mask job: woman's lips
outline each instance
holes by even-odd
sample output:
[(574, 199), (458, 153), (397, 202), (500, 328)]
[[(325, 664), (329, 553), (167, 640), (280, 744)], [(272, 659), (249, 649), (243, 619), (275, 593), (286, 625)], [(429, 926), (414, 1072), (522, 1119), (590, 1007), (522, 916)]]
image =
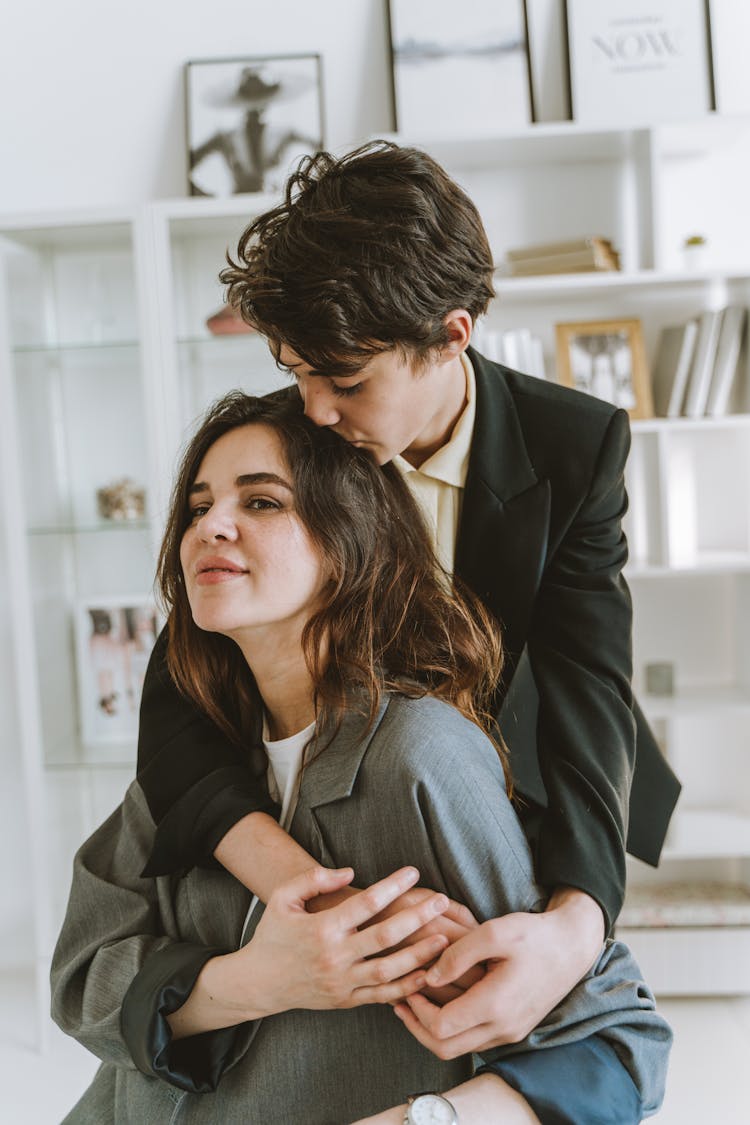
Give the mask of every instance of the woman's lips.
[(210, 585), (225, 582), (244, 575), (248, 573), (246, 569), (226, 559), (219, 557), (210, 557), (199, 562), (196, 569), (196, 581), (198, 585)]

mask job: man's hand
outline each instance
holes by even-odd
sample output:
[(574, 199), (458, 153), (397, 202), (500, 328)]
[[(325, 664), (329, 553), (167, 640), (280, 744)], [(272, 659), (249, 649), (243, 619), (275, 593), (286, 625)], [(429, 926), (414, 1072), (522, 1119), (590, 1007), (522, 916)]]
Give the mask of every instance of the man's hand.
[(396, 1012), (417, 1040), (443, 1060), (521, 1040), (565, 997), (596, 961), (604, 939), (604, 919), (599, 905), (585, 893), (565, 887), (555, 892), (544, 914), (512, 914), (482, 924), (447, 949), (427, 974), (427, 986), (449, 985), (469, 969), (483, 963), (487, 974), (460, 996), (441, 1008), (422, 995), (415, 994), (396, 1007)]

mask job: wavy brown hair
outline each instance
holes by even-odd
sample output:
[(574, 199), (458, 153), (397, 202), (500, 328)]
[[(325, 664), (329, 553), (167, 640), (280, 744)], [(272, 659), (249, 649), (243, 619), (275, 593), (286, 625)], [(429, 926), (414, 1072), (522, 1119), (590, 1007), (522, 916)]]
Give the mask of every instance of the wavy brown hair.
[(436, 161), (423, 151), (376, 140), (338, 159), (325, 151), (303, 158), (287, 183), (284, 202), (257, 218), (242, 234), (236, 255), (220, 275), (230, 301), (246, 321), (267, 338), (277, 358), (284, 343), (316, 371), (345, 376), (359, 370), (372, 356), (396, 347), (420, 364), (450, 341), (443, 319), (452, 309), (467, 309), (475, 321), (493, 297), (493, 257), (477, 207)]
[(224, 434), (241, 426), (266, 425), (278, 435), (291, 473), (295, 508), (332, 577), (323, 591), (322, 604), (306, 624), (302, 638), (304, 654), (313, 681), (319, 731), (339, 725), (345, 711), (356, 705), (373, 722), (383, 691), (396, 691), (413, 697), (429, 693), (445, 700), (493, 737), (493, 721), (489, 711), (503, 662), (498, 628), (478, 599), (466, 589), (459, 594), (436, 560), (423, 518), (402, 476), (392, 464), (379, 467), (369, 453), (352, 446), (333, 432), (316, 426), (304, 416), (297, 394), (284, 391), (258, 399), (236, 390), (214, 403), (189, 444), (178, 472), (158, 565), (158, 586), (168, 614), (168, 668), (179, 689), (190, 698), (236, 743), (244, 744), (257, 725), (260, 703), (252, 674), (237, 643), (223, 635), (202, 631), (193, 622), (180, 561), (180, 543), (191, 521), (189, 492), (207, 450)]

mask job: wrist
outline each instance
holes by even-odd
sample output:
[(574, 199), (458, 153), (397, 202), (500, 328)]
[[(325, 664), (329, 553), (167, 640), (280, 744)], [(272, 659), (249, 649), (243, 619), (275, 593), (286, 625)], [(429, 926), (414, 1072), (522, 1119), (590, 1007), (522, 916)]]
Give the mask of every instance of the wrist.
[(598, 902), (587, 893), (579, 889), (565, 886), (556, 888), (550, 898), (545, 913), (555, 915), (556, 919), (572, 934), (577, 935), (576, 944), (582, 943), (594, 953), (603, 944), (606, 934), (606, 923), (604, 914)]

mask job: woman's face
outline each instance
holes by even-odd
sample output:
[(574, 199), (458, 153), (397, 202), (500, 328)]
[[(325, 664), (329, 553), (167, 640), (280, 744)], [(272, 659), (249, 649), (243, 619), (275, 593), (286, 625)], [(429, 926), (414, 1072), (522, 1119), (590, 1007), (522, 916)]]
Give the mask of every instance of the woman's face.
[(205, 454), (189, 495), (191, 521), (182, 538), (180, 554), (188, 598), (195, 623), (203, 630), (224, 634), (240, 642), (260, 633), (299, 635), (314, 610), (326, 580), (323, 560), (296, 512), (292, 478), (279, 437), (270, 426), (253, 423), (227, 432)]

